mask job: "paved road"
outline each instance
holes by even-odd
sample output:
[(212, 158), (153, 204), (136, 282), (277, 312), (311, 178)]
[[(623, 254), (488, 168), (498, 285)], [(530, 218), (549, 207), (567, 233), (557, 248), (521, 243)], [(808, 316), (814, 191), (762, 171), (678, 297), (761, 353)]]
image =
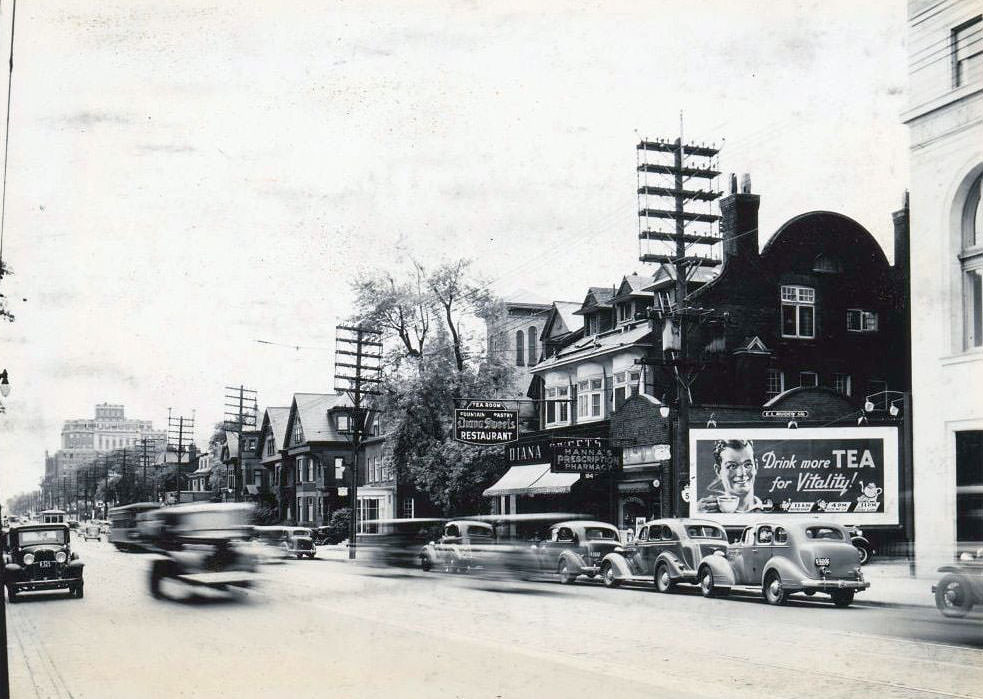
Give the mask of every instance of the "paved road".
[(796, 602), (784, 608), (769, 607), (753, 596), (708, 601), (691, 591), (665, 596), (642, 588), (609, 590), (597, 584), (514, 583), (355, 566), (343, 560), (299, 561), (269, 568), (264, 586), (244, 599), (194, 598), (178, 602), (154, 601), (146, 592), (147, 557), (117, 552), (105, 542), (77, 545), (86, 562), (86, 598), (51, 597), (26, 600), (7, 608), (13, 697), (387, 697), (558, 697), (602, 695), (613, 697), (983, 697), (983, 621), (946, 621), (930, 609), (902, 610), (857, 605), (844, 611), (812, 600)]

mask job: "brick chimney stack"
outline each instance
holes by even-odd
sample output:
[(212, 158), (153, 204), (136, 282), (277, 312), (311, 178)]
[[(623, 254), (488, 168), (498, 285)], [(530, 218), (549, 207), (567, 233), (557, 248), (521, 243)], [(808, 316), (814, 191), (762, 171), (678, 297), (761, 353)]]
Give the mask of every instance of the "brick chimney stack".
[(758, 240), (758, 213), (761, 196), (751, 193), (751, 179), (747, 173), (742, 178), (740, 191), (738, 191), (736, 176), (732, 174), (730, 180), (730, 194), (720, 199), (721, 220), (720, 225), (723, 253), (723, 263), (725, 267), (733, 258), (749, 261), (756, 259), (759, 253)]

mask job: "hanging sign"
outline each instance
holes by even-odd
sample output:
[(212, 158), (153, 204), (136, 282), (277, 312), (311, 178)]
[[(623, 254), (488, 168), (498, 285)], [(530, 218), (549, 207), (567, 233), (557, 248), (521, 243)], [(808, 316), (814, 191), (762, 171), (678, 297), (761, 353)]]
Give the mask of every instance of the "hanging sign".
[(518, 410), (508, 409), (504, 403), (495, 401), (483, 401), (471, 400), (464, 407), (455, 409), (454, 430), (454, 439), (459, 442), (475, 445), (494, 445), (517, 441), (518, 437)]

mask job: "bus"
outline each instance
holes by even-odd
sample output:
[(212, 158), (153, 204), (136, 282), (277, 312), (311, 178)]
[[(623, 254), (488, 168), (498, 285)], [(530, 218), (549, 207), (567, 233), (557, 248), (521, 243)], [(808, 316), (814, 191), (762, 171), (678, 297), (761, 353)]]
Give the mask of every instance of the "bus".
[(160, 504), (151, 502), (139, 502), (114, 508), (109, 511), (110, 526), (108, 539), (118, 550), (129, 550), (139, 543), (140, 539), (137, 523), (140, 515), (160, 508)]

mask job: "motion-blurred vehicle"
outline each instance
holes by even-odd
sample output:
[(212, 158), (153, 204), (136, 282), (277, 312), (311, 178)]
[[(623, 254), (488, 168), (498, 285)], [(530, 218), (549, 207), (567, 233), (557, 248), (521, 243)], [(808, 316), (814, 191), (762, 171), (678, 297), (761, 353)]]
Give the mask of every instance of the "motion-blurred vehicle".
[(4, 559), (5, 571), (5, 583), (10, 603), (16, 602), (20, 593), (30, 591), (67, 589), (76, 597), (80, 598), (84, 596), (83, 565), (76, 553), (71, 551), (69, 527), (63, 523), (25, 524), (12, 526), (7, 534)]
[(726, 553), (719, 551), (705, 557), (699, 562), (698, 581), (702, 594), (707, 597), (725, 595), (736, 587), (759, 588), (766, 601), (773, 605), (784, 605), (791, 594), (801, 592), (811, 596), (817, 592), (828, 594), (836, 607), (848, 607), (853, 601), (855, 594), (868, 588), (871, 584), (864, 580), (856, 550), (850, 541), (849, 533), (843, 526), (833, 523), (809, 521), (782, 523), (758, 523), (745, 529), (739, 542), (730, 545)]
[(163, 584), (171, 581), (180, 585), (229, 591), (252, 586), (256, 580), (256, 558), (249, 552), (248, 541), (252, 534), (252, 528), (249, 524), (253, 506), (247, 503), (197, 503), (161, 508), (144, 514), (139, 523), (142, 546), (152, 557), (149, 579), (150, 592), (156, 598), (166, 597)]
[(370, 520), (364, 523), (373, 526), (378, 532), (356, 535), (356, 546), (360, 559), (371, 565), (393, 567), (415, 567), (421, 564), (420, 553), (428, 542), (435, 539), (434, 533), (448, 521), (444, 519), (421, 518), (406, 519)]
[(851, 542), (858, 551), (860, 565), (865, 565), (871, 561), (876, 551), (871, 542), (864, 534), (863, 530), (858, 527), (847, 525), (847, 529), (851, 538)]
[(418, 554), (420, 567), (424, 571), (439, 570), (445, 572), (456, 572), (465, 573), (482, 566), (481, 556), (475, 554), (480, 553), (482, 548), (495, 544), (497, 539), (494, 527), (488, 522), (473, 520), (454, 520), (446, 523), (439, 539), (427, 543)]
[(93, 539), (100, 542), (102, 533), (100, 524), (97, 522), (88, 522), (81, 531), (82, 538), (86, 541)]
[(108, 532), (108, 541), (121, 551), (139, 550), (140, 536), (138, 521), (143, 514), (155, 511), (160, 508), (160, 503), (144, 502), (138, 502), (114, 508), (109, 511), (110, 526)]
[(937, 570), (944, 574), (938, 583), (932, 587), (938, 609), (945, 617), (958, 618), (966, 616), (975, 605), (983, 603), (983, 548), (979, 548), (974, 552), (961, 552), (955, 565), (943, 566)]
[(609, 554), (621, 546), (620, 533), (617, 528), (608, 523), (588, 520), (560, 521), (550, 527), (546, 537), (531, 547), (533, 558), (539, 571), (558, 574), (561, 584), (573, 583), (580, 574), (593, 579), (601, 570), (601, 561)]
[(698, 565), (705, 556), (727, 551), (728, 541), (725, 530), (715, 522), (699, 519), (667, 519), (652, 520), (642, 526), (631, 543), (615, 549), (607, 554), (600, 563), (600, 571), (604, 585), (614, 588), (624, 582), (654, 582), (657, 590), (664, 593), (671, 592), (677, 583), (697, 584)]
[(314, 558), (316, 554), (316, 548), (312, 536), (312, 532), (309, 528), (289, 526), (257, 526), (252, 529), (254, 539), (276, 548), (286, 557), (294, 556), (298, 559), (305, 557)]

